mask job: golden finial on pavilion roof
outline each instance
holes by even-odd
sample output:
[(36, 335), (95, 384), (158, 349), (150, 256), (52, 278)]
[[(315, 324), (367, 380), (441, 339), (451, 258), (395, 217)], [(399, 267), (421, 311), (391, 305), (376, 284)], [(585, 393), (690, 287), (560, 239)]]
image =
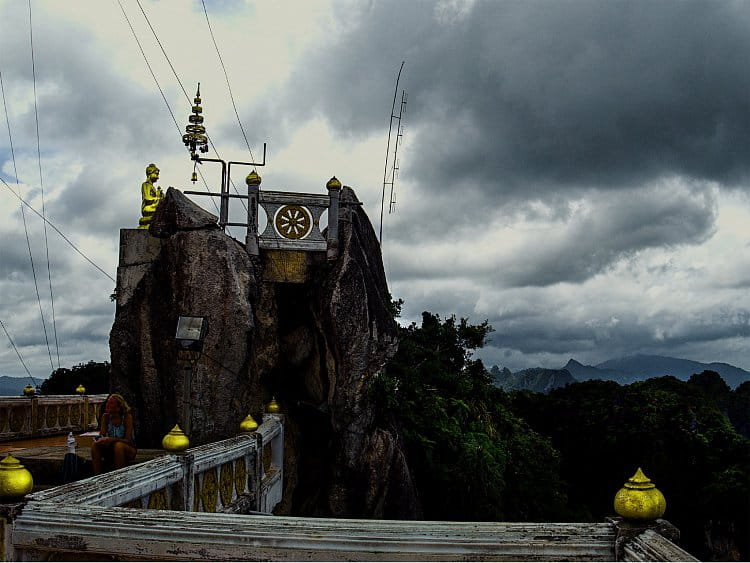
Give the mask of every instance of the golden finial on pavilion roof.
[(662, 517), (666, 508), (666, 501), (663, 495), (645, 475), (639, 466), (636, 472), (623, 486), (616, 494), (614, 500), (614, 506), (616, 513), (626, 519), (645, 520), (652, 520)]
[(15, 457), (8, 455), (0, 463), (0, 498), (14, 498), (21, 497), (29, 493), (33, 490), (33, 478), (31, 474)]
[(340, 181), (334, 176), (326, 183), (326, 188), (330, 190), (333, 189), (337, 189), (335, 190), (341, 189), (342, 185)]
[(260, 175), (259, 175), (254, 168), (247, 176), (245, 181), (248, 186), (260, 186), (262, 180)]
[(192, 113), (189, 117), (189, 123), (186, 127), (186, 133), (182, 138), (183, 142), (190, 152), (191, 158), (195, 161), (198, 157), (196, 150), (202, 153), (208, 152), (208, 138), (206, 135), (206, 130), (203, 124), (204, 118), (202, 114), (203, 110), (201, 106), (200, 87), (200, 82), (198, 86), (192, 109)]
[(240, 422), (240, 431), (244, 433), (255, 432), (258, 428), (258, 424), (252, 416), (249, 414)]
[(179, 452), (188, 448), (189, 444), (189, 438), (184, 433), (177, 423), (171, 431), (166, 435), (164, 437), (162, 441), (162, 448), (170, 452)]

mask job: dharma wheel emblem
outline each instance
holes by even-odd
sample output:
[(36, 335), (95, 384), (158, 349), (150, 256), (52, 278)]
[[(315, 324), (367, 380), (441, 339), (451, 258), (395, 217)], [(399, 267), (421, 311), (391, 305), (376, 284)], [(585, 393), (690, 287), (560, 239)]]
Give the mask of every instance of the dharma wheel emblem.
[(297, 205), (285, 205), (277, 211), (274, 222), (276, 230), (280, 236), (290, 239), (300, 239), (304, 238), (310, 233), (312, 226), (312, 219), (309, 211), (304, 207)]

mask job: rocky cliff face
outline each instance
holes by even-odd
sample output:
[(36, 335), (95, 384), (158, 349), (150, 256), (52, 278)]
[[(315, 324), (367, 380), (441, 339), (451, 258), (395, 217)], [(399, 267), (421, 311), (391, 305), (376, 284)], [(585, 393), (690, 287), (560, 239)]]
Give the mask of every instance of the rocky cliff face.
[[(351, 189), (344, 188), (341, 195), (339, 257), (330, 263), (323, 252), (308, 258), (307, 282), (293, 284), (264, 281), (264, 272), (279, 255), (250, 258), (242, 245), (218, 229), (215, 217), (195, 205), (171, 187), (154, 217), (149, 231), (124, 230), (122, 234), (116, 316), (110, 338), (113, 390), (122, 392), (135, 406), (139, 445), (157, 446), (164, 434), (177, 422), (188, 427), (193, 446), (236, 434), (239, 422), (249, 412), (260, 421), (264, 405), (275, 395), (287, 417), (285, 436), (285, 496), (278, 512), (309, 515), (352, 517), (417, 517), (420, 511), (409, 471), (398, 440), (387, 430), (375, 427), (369, 389), (373, 378), (397, 348), (397, 327), (389, 311), (390, 301), (378, 243), (370, 223)], [(202, 353), (180, 352), (173, 337), (179, 315), (207, 317), (209, 328)]]

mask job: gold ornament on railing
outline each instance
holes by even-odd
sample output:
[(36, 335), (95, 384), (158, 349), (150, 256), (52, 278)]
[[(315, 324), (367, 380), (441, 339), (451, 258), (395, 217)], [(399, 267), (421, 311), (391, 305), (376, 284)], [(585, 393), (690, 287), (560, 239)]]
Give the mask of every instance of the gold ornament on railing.
[(80, 384), (76, 387), (75, 392), (80, 395), (84, 395), (86, 392), (86, 388), (81, 384)]
[(272, 397), (272, 399), (266, 406), (266, 413), (275, 414), (277, 414), (281, 412), (281, 408), (277, 401), (276, 401), (275, 397)]
[(23, 388), (23, 392), (24, 396), (30, 397), (34, 395), (35, 393), (35, 389), (32, 385), (28, 384)]
[(258, 428), (258, 424), (252, 416), (249, 414), (240, 422), (240, 431), (244, 433), (248, 433), (256, 431)]
[(164, 437), (162, 441), (162, 448), (170, 452), (178, 452), (186, 450), (189, 446), (189, 438), (184, 433), (177, 423), (171, 431), (166, 435)]
[(639, 467), (636, 472), (615, 495), (614, 502), (614, 509), (622, 518), (637, 520), (654, 520), (663, 516), (666, 508), (666, 502), (663, 495), (645, 475)]
[(253, 169), (247, 176), (245, 180), (248, 186), (260, 186), (262, 181), (261, 176)]
[(340, 181), (334, 176), (326, 183), (326, 188), (330, 190), (334, 189), (337, 190), (341, 189), (342, 185)]
[(31, 474), (15, 457), (9, 455), (0, 462), (0, 498), (7, 499), (22, 497), (33, 490), (33, 478)]

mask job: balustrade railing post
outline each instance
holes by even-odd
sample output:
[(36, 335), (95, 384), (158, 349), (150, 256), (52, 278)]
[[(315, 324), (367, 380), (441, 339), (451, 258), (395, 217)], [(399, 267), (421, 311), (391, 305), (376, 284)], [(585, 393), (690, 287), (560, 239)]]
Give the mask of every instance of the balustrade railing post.
[(29, 411), (28, 427), (28, 431), (30, 436), (34, 436), (36, 432), (42, 428), (36, 428), (36, 421), (40, 419), (37, 415), (39, 410), (38, 397), (35, 396), (31, 398), (31, 405)]
[(84, 394), (83, 398), (83, 402), (82, 411), (80, 419), (81, 431), (84, 433), (88, 431), (89, 402), (88, 396)]
[(246, 183), (248, 187), (247, 223), (246, 242), (246, 250), (249, 255), (254, 256), (259, 256), (258, 233), (258, 214), (259, 192), (261, 181), (261, 177), (253, 170), (246, 178)]
[(180, 483), (182, 497), (184, 504), (183, 510), (187, 512), (192, 512), (194, 508), (195, 496), (194, 485), (193, 485), (195, 478), (195, 462), (193, 454), (187, 453), (178, 455), (178, 457), (183, 466), (183, 477)]
[(339, 221), (339, 203), (341, 187), (341, 182), (334, 176), (326, 184), (329, 194), (328, 224), (327, 241), (327, 259), (330, 260), (337, 258), (339, 241), (338, 231)]

